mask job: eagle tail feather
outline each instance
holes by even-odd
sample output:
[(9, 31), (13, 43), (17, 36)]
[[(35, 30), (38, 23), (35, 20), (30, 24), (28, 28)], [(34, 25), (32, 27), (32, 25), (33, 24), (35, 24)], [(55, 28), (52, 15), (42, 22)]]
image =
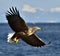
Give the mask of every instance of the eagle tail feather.
[(7, 42), (12, 43), (13, 42), (11, 38), (12, 38), (12, 36), (16, 33), (8, 33), (8, 35)]

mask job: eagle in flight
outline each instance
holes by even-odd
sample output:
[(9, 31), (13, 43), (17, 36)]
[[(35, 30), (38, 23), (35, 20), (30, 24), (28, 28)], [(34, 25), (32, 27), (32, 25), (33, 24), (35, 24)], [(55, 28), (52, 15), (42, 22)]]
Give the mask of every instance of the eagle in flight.
[(6, 16), (6, 17), (8, 21), (8, 23), (14, 32), (15, 32), (11, 38), (8, 38), (8, 42), (11, 41), (15, 42), (16, 44), (20, 38), (21, 39), (28, 44), (32, 46), (38, 47), (41, 46), (39, 47), (46, 45), (44, 41), (35, 34), (36, 31), (42, 29), (38, 27), (32, 27), (34, 28), (27, 26), (25, 22), (19, 14), (19, 12), (16, 7), (14, 9), (13, 7), (8, 9), (11, 11), (7, 11)]

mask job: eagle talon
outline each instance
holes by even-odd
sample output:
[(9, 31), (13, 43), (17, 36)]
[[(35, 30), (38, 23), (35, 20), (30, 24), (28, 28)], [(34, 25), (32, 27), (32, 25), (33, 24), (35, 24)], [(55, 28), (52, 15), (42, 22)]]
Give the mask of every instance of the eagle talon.
[(18, 39), (16, 37), (12, 40), (16, 43), (18, 43)]

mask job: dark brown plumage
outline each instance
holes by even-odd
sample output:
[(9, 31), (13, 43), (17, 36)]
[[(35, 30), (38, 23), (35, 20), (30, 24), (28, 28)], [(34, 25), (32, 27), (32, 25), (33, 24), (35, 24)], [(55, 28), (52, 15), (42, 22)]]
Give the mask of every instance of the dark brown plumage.
[(13, 42), (18, 42), (18, 39), (22, 39), (24, 41), (28, 44), (34, 46), (38, 46), (36, 47), (41, 46), (47, 45), (43, 42), (45, 41), (43, 41), (37, 36), (35, 36), (37, 35), (33, 33), (41, 28), (37, 27), (32, 28), (27, 26), (24, 20), (20, 17), (19, 12), (16, 7), (14, 9), (13, 7), (8, 9), (10, 9), (10, 11), (7, 11), (6, 15), (7, 21), (8, 19), (8, 24), (9, 24), (13, 31), (15, 31), (15, 34), (12, 36), (10, 40), (15, 41)]
[(16, 8), (15, 6), (15, 11), (13, 7), (12, 6), (12, 10), (10, 7), (10, 11), (11, 12), (7, 11), (6, 17), (11, 28), (16, 32), (18, 32), (28, 30), (28, 29), (27, 25), (26, 25), (24, 20), (20, 17), (19, 12)]

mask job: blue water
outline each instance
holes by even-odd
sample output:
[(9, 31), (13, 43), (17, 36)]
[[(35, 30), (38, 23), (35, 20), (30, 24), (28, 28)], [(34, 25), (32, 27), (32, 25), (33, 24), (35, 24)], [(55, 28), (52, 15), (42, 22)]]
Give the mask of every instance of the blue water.
[(41, 30), (37, 31), (36, 34), (45, 41), (45, 42), (47, 45), (50, 40), (51, 42), (51, 44), (40, 47), (33, 47), (25, 43), (24, 41), (20, 40), (18, 44), (12, 43), (8, 43), (7, 40), (7, 35), (9, 32), (13, 32), (12, 31), (8, 24), (0, 24), (0, 56), (60, 56), (60, 23), (40, 23), (36, 24), (27, 24), (32, 27), (37, 26), (41, 27)]

